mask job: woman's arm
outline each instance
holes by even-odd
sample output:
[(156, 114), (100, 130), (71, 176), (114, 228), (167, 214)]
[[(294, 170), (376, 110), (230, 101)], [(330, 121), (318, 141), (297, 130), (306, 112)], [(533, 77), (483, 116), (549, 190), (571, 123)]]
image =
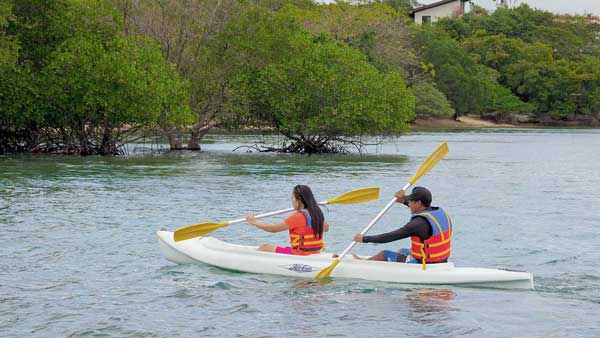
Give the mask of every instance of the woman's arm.
[(326, 222), (324, 222), (323, 225), (323, 232), (328, 232), (329, 228), (329, 224)]
[(272, 225), (257, 221), (254, 215), (249, 215), (247, 216), (246, 217), (246, 221), (251, 224), (265, 231), (273, 233), (280, 232), (286, 230), (288, 230), (288, 225), (284, 222), (273, 224)]

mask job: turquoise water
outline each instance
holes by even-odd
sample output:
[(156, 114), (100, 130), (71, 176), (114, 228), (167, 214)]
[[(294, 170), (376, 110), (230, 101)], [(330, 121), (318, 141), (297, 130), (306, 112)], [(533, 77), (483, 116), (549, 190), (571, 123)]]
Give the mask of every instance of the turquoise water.
[[(365, 156), (304, 156), (230, 152), (239, 145), (254, 143), (252, 136), (211, 136), (201, 153), (168, 153), (107, 159), (51, 156), (0, 156), (0, 299), (0, 337), (272, 337), (291, 336), (388, 337), (600, 337), (600, 130), (506, 130), (498, 129), (450, 133), (414, 132), (378, 147), (371, 147)], [(365, 186), (381, 186), (381, 200), (353, 206), (334, 205), (323, 211), (332, 227), (327, 239), (328, 249), (340, 252), (410, 178), (428, 154), (442, 141), (449, 142), (450, 154), (417, 183), (433, 190), (434, 204), (447, 208), (455, 225), (452, 260), (458, 266), (510, 268), (534, 273), (536, 291), (517, 291), (454, 287), (426, 288), (360, 280), (336, 280), (327, 284), (277, 276), (237, 273), (208, 266), (172, 264), (161, 257), (154, 231), (163, 227), (171, 229), (198, 222), (226, 220), (289, 207), (289, 194), (295, 184), (309, 184), (320, 201)], [(268, 234), (244, 223), (217, 230), (212, 235), (222, 240), (243, 244), (286, 243), (285, 234)], [(396, 206), (371, 230), (372, 234), (389, 231), (404, 224), (410, 216), (406, 207)], [(353, 252), (367, 254), (409, 245), (406, 239), (398, 243), (357, 245)]]

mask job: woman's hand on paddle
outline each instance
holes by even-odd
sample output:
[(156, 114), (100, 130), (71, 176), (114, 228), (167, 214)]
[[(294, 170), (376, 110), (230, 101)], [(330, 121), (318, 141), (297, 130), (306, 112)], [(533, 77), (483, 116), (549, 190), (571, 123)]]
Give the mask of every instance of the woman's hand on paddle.
[(362, 243), (363, 241), (364, 235), (359, 233), (355, 235), (353, 240), (356, 242)]
[(256, 220), (255, 216), (252, 214), (250, 214), (245, 217), (245, 218), (247, 222), (251, 224), (256, 226), (257, 221)]
[(399, 203), (404, 204), (404, 200), (405, 192), (404, 190), (399, 190), (395, 195), (396, 199), (396, 202)]

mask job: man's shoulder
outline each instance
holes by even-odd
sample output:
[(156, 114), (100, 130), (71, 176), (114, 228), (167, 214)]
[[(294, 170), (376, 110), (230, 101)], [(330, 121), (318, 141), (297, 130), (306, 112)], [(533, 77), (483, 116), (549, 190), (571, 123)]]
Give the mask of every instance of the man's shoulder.
[(426, 216), (421, 214), (414, 214), (408, 224), (419, 226), (427, 224), (428, 226), (429, 222)]

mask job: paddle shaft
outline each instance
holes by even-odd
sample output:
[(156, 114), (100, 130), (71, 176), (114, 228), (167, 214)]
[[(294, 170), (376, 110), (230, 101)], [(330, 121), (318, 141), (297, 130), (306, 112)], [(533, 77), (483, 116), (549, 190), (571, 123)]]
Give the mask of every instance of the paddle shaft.
[[(269, 217), (282, 214), (288, 213), (293, 211), (297, 209), (291, 208), (287, 208), (289, 209), (284, 209), (254, 216), (256, 219)], [(228, 222), (229, 225), (245, 222), (246, 222), (246, 218), (239, 218)], [(320, 205), (327, 205), (329, 201), (324, 201), (317, 203)]]
[[(395, 198), (391, 200), (368, 225), (360, 234), (365, 235), (379, 220), (396, 202), (396, 198), (394, 197)], [(346, 254), (352, 250), (352, 248), (359, 242), (353, 241), (342, 253), (339, 257), (338, 259), (341, 260)], [(411, 185), (411, 183), (407, 183), (402, 189), (402, 190), (406, 191)]]

